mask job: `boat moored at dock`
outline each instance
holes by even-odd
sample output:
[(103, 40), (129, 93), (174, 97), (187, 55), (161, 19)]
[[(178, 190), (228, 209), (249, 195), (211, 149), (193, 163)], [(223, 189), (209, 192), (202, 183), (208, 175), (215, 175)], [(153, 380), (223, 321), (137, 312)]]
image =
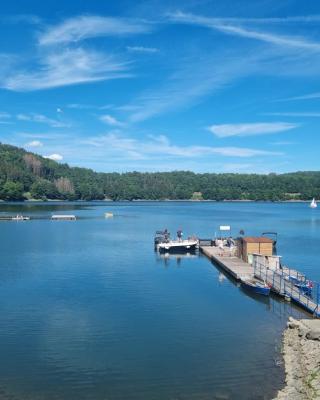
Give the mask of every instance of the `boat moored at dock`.
[(157, 246), (159, 251), (162, 252), (188, 252), (195, 251), (198, 245), (198, 241), (197, 239), (193, 239), (189, 238), (191, 239), (181, 240), (170, 240), (167, 242), (159, 243)]
[(245, 279), (241, 281), (241, 286), (245, 289), (253, 292), (260, 295), (269, 296), (270, 292), (270, 286), (263, 281), (260, 280), (255, 278), (250, 278), (252, 279)]
[(154, 239), (154, 245), (156, 250), (160, 252), (166, 252), (164, 253), (173, 252), (181, 253), (188, 252), (194, 252), (199, 245), (199, 239), (195, 237), (188, 237), (188, 239), (182, 239), (183, 233), (181, 229), (178, 229), (177, 234), (177, 238), (174, 240), (170, 238), (170, 233), (167, 229), (156, 231)]

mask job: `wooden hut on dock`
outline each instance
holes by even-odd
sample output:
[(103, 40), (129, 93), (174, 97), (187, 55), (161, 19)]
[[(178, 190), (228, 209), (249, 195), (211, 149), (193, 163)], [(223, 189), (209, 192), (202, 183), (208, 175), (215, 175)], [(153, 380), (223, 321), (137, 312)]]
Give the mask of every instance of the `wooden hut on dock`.
[(256, 254), (268, 256), (273, 256), (273, 240), (269, 238), (265, 237), (244, 237), (239, 239), (239, 257), (243, 259), (246, 263), (252, 264), (253, 258), (253, 254)]

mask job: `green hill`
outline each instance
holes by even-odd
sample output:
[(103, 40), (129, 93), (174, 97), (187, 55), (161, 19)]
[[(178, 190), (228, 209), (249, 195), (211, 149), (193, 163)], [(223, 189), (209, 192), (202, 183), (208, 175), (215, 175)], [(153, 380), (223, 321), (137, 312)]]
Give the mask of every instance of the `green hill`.
[(165, 199), (192, 199), (199, 200), (204, 199), (219, 200), (307, 200), (313, 197), (320, 198), (320, 172), (298, 172), (294, 173), (261, 175), (255, 174), (216, 174), (210, 173), (198, 174), (187, 171), (181, 171), (150, 173), (129, 172), (125, 173), (97, 173), (89, 169), (73, 167), (44, 158), (38, 155), (10, 145), (0, 144), (0, 199), (10, 201), (29, 199), (93, 200), (109, 198), (113, 200), (123, 200), (146, 199), (150, 200)]

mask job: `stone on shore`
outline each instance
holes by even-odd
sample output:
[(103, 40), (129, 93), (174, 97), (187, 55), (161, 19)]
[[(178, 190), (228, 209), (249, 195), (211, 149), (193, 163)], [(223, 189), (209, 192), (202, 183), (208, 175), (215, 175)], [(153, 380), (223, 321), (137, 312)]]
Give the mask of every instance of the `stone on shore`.
[(286, 385), (277, 395), (276, 400), (320, 400), (320, 319), (310, 319), (296, 320), (290, 317), (283, 338), (283, 354), (285, 366), (286, 378)]

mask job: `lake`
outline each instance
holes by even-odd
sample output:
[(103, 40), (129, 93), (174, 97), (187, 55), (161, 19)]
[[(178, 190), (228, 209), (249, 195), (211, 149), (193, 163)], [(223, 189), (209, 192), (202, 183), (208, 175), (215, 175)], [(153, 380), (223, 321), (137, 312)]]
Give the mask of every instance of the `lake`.
[[(278, 253), (283, 256), (283, 262), (304, 272), (311, 278), (320, 280), (318, 257), (320, 230), (319, 210), (311, 210), (306, 203), (170, 202), (105, 202), (79, 203), (50, 203), (0, 204), (0, 215), (21, 213), (32, 216), (32, 221), (1, 221), (0, 262), (0, 400), (115, 400), (119, 399), (148, 400), (270, 399), (283, 384), (284, 376), (281, 354), (281, 335), (289, 315), (304, 317), (309, 315), (273, 296), (269, 299), (248, 296), (235, 282), (226, 277), (205, 256), (160, 258), (154, 251), (153, 240), (155, 230), (167, 228), (174, 234), (181, 227), (185, 236), (195, 234), (202, 238), (213, 237), (220, 225), (231, 225), (234, 237), (243, 229), (246, 235), (259, 235), (264, 231), (278, 231)], [(53, 221), (49, 219), (53, 213), (71, 213), (77, 216), (77, 221)], [(113, 212), (114, 218), (104, 219), (104, 212)]]

